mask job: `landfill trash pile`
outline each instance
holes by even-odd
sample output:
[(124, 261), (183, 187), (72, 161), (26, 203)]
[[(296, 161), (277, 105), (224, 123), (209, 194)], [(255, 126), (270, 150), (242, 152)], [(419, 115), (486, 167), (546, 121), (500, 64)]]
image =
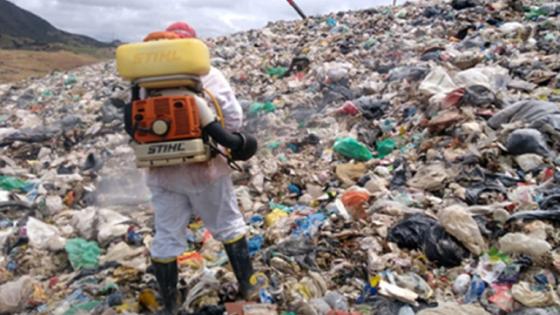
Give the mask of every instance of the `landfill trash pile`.
[[(424, 2), (309, 18), (305, 21), (272, 23), (262, 29), (207, 40), (213, 55), (213, 63), (229, 77), (246, 114), (245, 128), (260, 139), (259, 154), (234, 174), (237, 197), (250, 227), (249, 244), (258, 276), (260, 304), (227, 304), (230, 313), (247, 314), (364, 314), (426, 315), (443, 314), (559, 314), (560, 218), (560, 2), (456, 0)], [(147, 314), (158, 310), (157, 284), (149, 269), (149, 248), (153, 235), (153, 220), (142, 172), (136, 169), (122, 121), (122, 105), (127, 99), (128, 85), (117, 77), (114, 63), (108, 62), (0, 87), (0, 313), (27, 314)], [(236, 300), (237, 285), (223, 248), (197, 219), (189, 225), (189, 249), (179, 258), (185, 314), (224, 314), (224, 303)]]

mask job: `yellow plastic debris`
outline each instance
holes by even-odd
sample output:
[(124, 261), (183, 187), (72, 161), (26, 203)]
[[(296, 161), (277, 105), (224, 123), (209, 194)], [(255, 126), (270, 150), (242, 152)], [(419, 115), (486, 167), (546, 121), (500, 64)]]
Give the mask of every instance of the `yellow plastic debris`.
[(150, 289), (145, 289), (140, 293), (138, 301), (141, 306), (152, 312), (156, 312), (160, 307), (159, 303), (157, 301), (156, 296), (154, 291)]
[(288, 217), (288, 214), (285, 212), (279, 209), (274, 209), (274, 210), (265, 216), (265, 225), (269, 227), (273, 225), (280, 219), (286, 217)]

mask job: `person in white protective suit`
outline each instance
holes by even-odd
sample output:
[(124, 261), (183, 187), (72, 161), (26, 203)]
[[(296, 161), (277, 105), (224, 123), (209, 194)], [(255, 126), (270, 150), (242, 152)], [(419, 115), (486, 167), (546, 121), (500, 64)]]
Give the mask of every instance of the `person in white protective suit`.
[[(152, 264), (160, 289), (166, 312), (172, 314), (176, 311), (178, 270), (177, 259), (186, 249), (187, 224), (194, 215), (200, 217), (215, 239), (223, 243), (239, 285), (241, 295), (246, 299), (250, 299), (255, 293), (249, 278), (254, 274), (245, 236), (247, 229), (243, 216), (238, 207), (230, 174), (231, 170), (226, 159), (219, 155), (207, 162), (148, 169), (147, 184), (152, 194), (152, 202), (155, 213), (155, 235), (151, 248)], [(210, 73), (202, 78), (203, 86), (215, 96), (222, 109), (226, 131), (237, 132), (242, 127), (243, 112), (228, 81), (218, 69), (212, 68)], [(188, 24), (179, 22), (170, 26), (166, 31), (175, 33), (182, 38), (196, 37), (196, 33)], [(256, 150), (256, 143), (252, 150)]]

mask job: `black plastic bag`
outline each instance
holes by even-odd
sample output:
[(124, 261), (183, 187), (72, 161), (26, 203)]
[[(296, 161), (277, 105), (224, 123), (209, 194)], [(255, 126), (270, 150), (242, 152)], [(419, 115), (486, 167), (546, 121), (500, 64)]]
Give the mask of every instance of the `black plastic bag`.
[(423, 239), (432, 226), (437, 224), (437, 222), (434, 218), (421, 214), (415, 214), (398, 223), (391, 228), (389, 232), (388, 240), (397, 244), (400, 248), (413, 249), (423, 249)]
[(470, 254), (468, 250), (452, 236), (448, 234), (442, 226), (438, 224), (434, 224), (430, 229), (426, 235), (424, 235), (424, 252), (430, 261), (431, 260), (440, 266), (451, 267), (455, 267), (460, 265), (465, 258), (469, 257)]
[(512, 215), (505, 223), (509, 223), (520, 220), (524, 221), (539, 220), (544, 220), (551, 221), (560, 222), (560, 210), (533, 210), (531, 211), (526, 211), (518, 212)]
[(456, 10), (461, 10), (475, 7), (479, 5), (479, 2), (475, 0), (454, 0), (451, 2), (451, 6)]
[(410, 174), (406, 160), (402, 159), (400, 159), (395, 161), (393, 165), (394, 169), (393, 176), (390, 183), (390, 189), (392, 190), (397, 189), (406, 185), (407, 181), (410, 176)]
[(372, 120), (381, 118), (384, 114), (387, 108), (391, 107), (391, 103), (388, 101), (380, 100), (376, 97), (367, 96), (356, 99), (352, 102), (359, 108), (365, 118)]
[(550, 151), (542, 134), (538, 130), (534, 129), (527, 128), (525, 129), (520, 129), (515, 131), (510, 134), (506, 142), (506, 147), (511, 154), (518, 155), (530, 153), (540, 154), (538, 155), (546, 156), (550, 154)]

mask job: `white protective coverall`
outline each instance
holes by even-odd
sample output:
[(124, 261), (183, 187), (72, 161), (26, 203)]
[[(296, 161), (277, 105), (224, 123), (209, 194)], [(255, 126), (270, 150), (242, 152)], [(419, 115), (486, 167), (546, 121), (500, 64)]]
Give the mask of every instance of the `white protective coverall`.
[[(192, 164), (149, 169), (147, 173), (147, 184), (152, 194), (152, 202), (155, 213), (155, 229), (156, 233), (151, 248), (151, 256), (157, 259), (168, 259), (181, 255), (186, 249), (187, 225), (193, 214), (201, 217), (206, 227), (218, 241), (225, 242), (235, 241), (245, 234), (247, 229), (243, 216), (238, 207), (230, 174), (231, 170), (225, 158), (218, 156), (208, 162)], [(220, 71), (212, 67), (210, 73), (202, 79), (203, 86), (215, 96), (222, 108), (226, 129), (230, 131), (237, 131), (242, 127), (243, 114), (242, 110), (229, 83)]]

